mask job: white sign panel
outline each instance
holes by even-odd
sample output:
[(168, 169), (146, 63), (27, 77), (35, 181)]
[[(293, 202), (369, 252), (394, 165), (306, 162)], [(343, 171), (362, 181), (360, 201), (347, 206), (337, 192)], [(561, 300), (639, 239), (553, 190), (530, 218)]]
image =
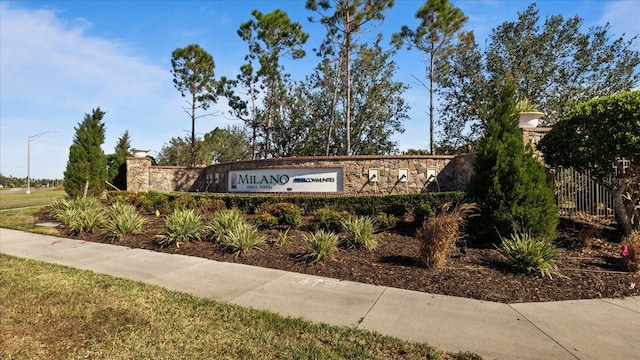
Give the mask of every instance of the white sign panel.
[(228, 192), (335, 192), (342, 191), (342, 168), (293, 168), (291, 169), (268, 169), (250, 170), (228, 171)]

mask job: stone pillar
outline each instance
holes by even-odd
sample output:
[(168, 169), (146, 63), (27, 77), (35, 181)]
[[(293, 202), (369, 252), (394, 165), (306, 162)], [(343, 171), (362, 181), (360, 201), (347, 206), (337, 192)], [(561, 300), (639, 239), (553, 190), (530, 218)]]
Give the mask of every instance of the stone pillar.
[(151, 159), (147, 157), (140, 158), (138, 157), (127, 157), (127, 190), (135, 192), (145, 192), (150, 190), (150, 175)]

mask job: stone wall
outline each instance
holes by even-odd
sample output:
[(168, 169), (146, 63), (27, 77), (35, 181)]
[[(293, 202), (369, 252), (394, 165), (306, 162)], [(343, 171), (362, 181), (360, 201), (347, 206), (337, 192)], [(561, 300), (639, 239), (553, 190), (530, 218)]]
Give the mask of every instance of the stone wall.
[(154, 190), (168, 192), (183, 192), (190, 191), (196, 181), (203, 174), (204, 167), (155, 166), (151, 166), (151, 161), (149, 157), (141, 158), (131, 157), (127, 159), (127, 190), (132, 191), (145, 191)]
[[(127, 159), (127, 189), (131, 191), (142, 191), (155, 190), (169, 192), (180, 191), (227, 193), (228, 171), (288, 168), (342, 168), (342, 194), (386, 194), (417, 193), (429, 191), (459, 191), (464, 189), (472, 174), (475, 154), (465, 154), (457, 156), (440, 156), (416, 155), (301, 157), (252, 160), (224, 163), (202, 167), (152, 166), (150, 158), (136, 158), (132, 157)], [(534, 147), (551, 128), (521, 128), (525, 144), (530, 142)], [(378, 182), (369, 181), (369, 169), (378, 169), (380, 177)], [(408, 169), (408, 181), (402, 182), (398, 180), (399, 169)], [(435, 178), (428, 178), (428, 174), (436, 174)], [(541, 154), (536, 151), (536, 155), (541, 159)]]
[[(404, 155), (400, 156), (353, 156), (307, 157), (267, 159), (218, 164), (207, 167), (195, 190), (213, 192), (227, 192), (227, 175), (229, 171), (265, 169), (292, 168), (342, 168), (343, 183), (342, 194), (384, 194), (417, 193), (428, 191), (441, 191), (462, 190), (466, 184), (471, 171), (468, 156), (423, 156)], [(378, 182), (369, 182), (369, 169), (378, 169), (380, 177)], [(407, 169), (409, 174), (408, 181), (402, 182), (398, 180), (399, 169)], [(435, 178), (427, 179), (427, 173), (435, 173)]]

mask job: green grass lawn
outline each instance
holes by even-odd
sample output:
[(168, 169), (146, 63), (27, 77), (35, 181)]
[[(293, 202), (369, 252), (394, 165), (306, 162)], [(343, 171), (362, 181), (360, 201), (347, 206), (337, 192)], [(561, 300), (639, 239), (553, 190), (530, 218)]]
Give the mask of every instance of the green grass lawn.
[(121, 359), (334, 359), (452, 359), (478, 359), (474, 354), (447, 354), (424, 344), (409, 343), (395, 338), (349, 328), (324, 325), (204, 299), (137, 282), (41, 262), (0, 255), (0, 338), (0, 358), (7, 359), (21, 358), (74, 359), (84, 358)]
[(66, 196), (65, 190), (39, 189), (33, 189), (31, 194), (26, 194), (25, 191), (20, 191), (4, 190), (0, 191), (0, 209), (9, 209), (32, 206), (37, 206), (46, 205), (58, 198)]

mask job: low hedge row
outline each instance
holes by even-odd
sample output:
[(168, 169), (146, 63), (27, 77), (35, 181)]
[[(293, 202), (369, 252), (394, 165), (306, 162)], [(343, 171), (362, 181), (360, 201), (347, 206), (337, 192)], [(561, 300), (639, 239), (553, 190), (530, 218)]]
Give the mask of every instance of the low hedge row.
[(270, 194), (247, 195), (198, 193), (167, 193), (155, 191), (143, 192), (109, 191), (106, 198), (109, 203), (117, 201), (126, 201), (148, 212), (159, 211), (163, 213), (171, 211), (175, 208), (199, 208), (205, 210), (217, 211), (221, 208), (237, 208), (246, 213), (252, 213), (264, 203), (291, 203), (301, 208), (306, 213), (310, 213), (318, 209), (327, 207), (340, 211), (346, 211), (353, 215), (370, 216), (384, 213), (400, 217), (410, 212), (414, 214), (417, 220), (421, 222), (423, 218), (431, 216), (434, 209), (447, 202), (459, 203), (464, 197), (464, 192), (446, 192), (392, 195), (342, 196), (316, 196), (312, 195), (290, 196)]

